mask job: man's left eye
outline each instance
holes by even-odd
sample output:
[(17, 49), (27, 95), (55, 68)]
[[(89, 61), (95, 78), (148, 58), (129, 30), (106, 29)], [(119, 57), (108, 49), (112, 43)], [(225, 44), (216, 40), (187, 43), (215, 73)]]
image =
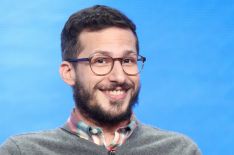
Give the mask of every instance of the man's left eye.
[(128, 64), (133, 63), (135, 63), (135, 59), (133, 58), (124, 58), (123, 61), (123, 63), (127, 64), (126, 63)]

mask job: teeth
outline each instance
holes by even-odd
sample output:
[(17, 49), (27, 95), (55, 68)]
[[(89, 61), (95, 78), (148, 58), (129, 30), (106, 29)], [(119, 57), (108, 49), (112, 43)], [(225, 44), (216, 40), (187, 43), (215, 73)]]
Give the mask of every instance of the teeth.
[(111, 90), (113, 91), (108, 91), (109, 94), (114, 95), (121, 95), (125, 92), (122, 90)]

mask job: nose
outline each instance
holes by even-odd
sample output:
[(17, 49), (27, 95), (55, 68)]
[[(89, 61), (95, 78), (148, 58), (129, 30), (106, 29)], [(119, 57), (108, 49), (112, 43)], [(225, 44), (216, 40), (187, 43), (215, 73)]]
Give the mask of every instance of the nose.
[(127, 76), (123, 70), (122, 66), (120, 61), (114, 61), (113, 67), (112, 70), (109, 75), (109, 80), (112, 82), (120, 83), (124, 83), (126, 79), (126, 75)]

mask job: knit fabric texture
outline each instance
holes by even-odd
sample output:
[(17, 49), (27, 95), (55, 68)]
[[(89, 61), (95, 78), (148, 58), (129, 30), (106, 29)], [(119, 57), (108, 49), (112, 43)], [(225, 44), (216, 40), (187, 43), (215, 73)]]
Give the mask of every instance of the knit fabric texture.
[(4, 143), (0, 147), (0, 155), (105, 155), (109, 154), (124, 155), (201, 155), (200, 151), (196, 144), (189, 138), (181, 134), (169, 131), (163, 130), (139, 123), (138, 127), (134, 131), (130, 137), (126, 141), (126, 143), (117, 148), (116, 152), (108, 152), (104, 146), (100, 146), (87, 140), (80, 138), (71, 132), (67, 126), (48, 131), (44, 131), (32, 133), (23, 134), (11, 137)]

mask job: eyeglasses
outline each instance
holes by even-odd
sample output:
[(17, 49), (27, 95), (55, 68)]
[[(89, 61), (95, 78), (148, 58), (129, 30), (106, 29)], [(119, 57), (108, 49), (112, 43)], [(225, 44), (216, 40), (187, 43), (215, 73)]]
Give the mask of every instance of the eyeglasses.
[(88, 58), (69, 58), (64, 61), (73, 62), (81, 62), (88, 61), (91, 69), (93, 73), (97, 75), (102, 76), (109, 74), (112, 71), (114, 64), (115, 61), (119, 61), (121, 63), (123, 71), (128, 75), (135, 75), (139, 74), (142, 69), (143, 69), (144, 63), (146, 60), (146, 58), (140, 55), (133, 53), (130, 54), (121, 58), (113, 58), (110, 56), (97, 53), (93, 55), (92, 55)]

